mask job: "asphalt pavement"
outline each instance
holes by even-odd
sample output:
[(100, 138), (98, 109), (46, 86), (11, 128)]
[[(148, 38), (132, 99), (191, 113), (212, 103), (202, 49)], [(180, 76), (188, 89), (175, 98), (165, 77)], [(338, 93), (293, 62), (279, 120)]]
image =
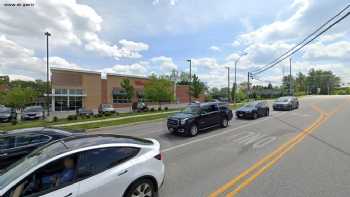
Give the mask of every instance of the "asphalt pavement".
[(95, 130), (96, 133), (111, 133), (158, 139), (165, 157), (166, 173), (166, 181), (160, 192), (160, 197), (245, 196), (250, 197), (255, 196), (262, 197), (315, 196), (319, 197), (326, 196), (349, 196), (350, 192), (350, 137), (348, 124), (350, 111), (350, 97), (342, 96), (316, 96), (301, 98), (299, 110), (283, 112), (271, 112), (269, 117), (261, 118), (257, 120), (232, 120), (229, 127), (224, 129), (218, 128), (203, 132), (192, 138), (170, 134), (167, 130), (165, 121), (156, 121), (130, 126), (111, 127)]

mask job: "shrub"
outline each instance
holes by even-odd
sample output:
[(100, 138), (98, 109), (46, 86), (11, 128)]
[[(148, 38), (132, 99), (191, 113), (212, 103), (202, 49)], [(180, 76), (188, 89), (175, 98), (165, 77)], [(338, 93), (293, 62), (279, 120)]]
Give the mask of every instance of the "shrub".
[(104, 116), (108, 117), (106, 116), (110, 116), (114, 113), (116, 112), (105, 112), (104, 115)]
[(12, 125), (17, 125), (18, 121), (15, 119), (14, 118), (11, 122)]
[(94, 117), (94, 118), (98, 118), (99, 116), (99, 114), (95, 114)]
[(158, 111), (162, 111), (162, 108), (160, 107), (158, 107)]
[(56, 116), (53, 117), (53, 122), (58, 122), (58, 117)]
[(98, 115), (97, 113), (97, 118), (100, 118), (104, 116), (102, 115), (104, 114), (100, 113)]
[(73, 120), (77, 120), (78, 118), (78, 116), (76, 115), (70, 115), (66, 118), (71, 121)]
[(152, 112), (156, 111), (155, 110), (153, 107), (149, 110)]
[(168, 111), (168, 107), (165, 107), (164, 110), (167, 111)]

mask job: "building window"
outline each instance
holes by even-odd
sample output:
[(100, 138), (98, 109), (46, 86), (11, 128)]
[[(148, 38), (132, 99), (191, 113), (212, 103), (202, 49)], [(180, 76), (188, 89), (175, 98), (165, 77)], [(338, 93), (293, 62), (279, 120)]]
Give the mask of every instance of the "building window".
[(64, 95), (68, 94), (67, 93), (67, 89), (55, 89), (55, 94)]
[(82, 97), (80, 96), (70, 96), (69, 99), (69, 109), (72, 110), (76, 110), (82, 108)]
[(70, 95), (83, 95), (83, 90), (81, 89), (70, 89), (69, 92)]
[(55, 98), (55, 111), (67, 111), (68, 109), (68, 97), (64, 96), (58, 96), (56, 97)]
[(127, 92), (126, 94), (125, 90), (119, 89), (114, 88), (112, 93), (113, 101), (114, 104), (123, 103), (128, 103), (130, 102), (128, 98), (127, 97)]

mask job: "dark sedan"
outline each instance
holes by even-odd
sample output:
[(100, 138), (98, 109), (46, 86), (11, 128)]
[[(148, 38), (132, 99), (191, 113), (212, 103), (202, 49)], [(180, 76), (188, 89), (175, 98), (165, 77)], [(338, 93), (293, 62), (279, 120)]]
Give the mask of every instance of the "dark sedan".
[(236, 117), (239, 118), (243, 118), (248, 119), (246, 118), (255, 119), (265, 116), (269, 116), (269, 108), (268, 104), (264, 101), (256, 101), (247, 104), (236, 111)]
[(17, 118), (17, 113), (15, 109), (6, 107), (0, 107), (0, 122), (9, 122), (13, 120), (16, 120)]
[(41, 106), (28, 106), (30, 107), (26, 107), (23, 111), (21, 117), (22, 120), (28, 120), (41, 119), (45, 119), (44, 110), (45, 109)]
[(0, 133), (0, 170), (5, 168), (28, 154), (33, 151), (33, 150), (50, 142), (67, 137), (75, 135), (83, 135), (80, 133), (73, 133), (63, 130), (51, 128), (31, 128), (29, 129), (14, 130), (8, 132)]

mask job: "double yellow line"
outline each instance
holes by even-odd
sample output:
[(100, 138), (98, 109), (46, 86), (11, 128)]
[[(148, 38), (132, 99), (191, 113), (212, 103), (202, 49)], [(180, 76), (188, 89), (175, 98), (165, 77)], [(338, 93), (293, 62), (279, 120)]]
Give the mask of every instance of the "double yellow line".
[(300, 133), (284, 144), (279, 147), (274, 151), (266, 156), (244, 171), (236, 177), (225, 184), (209, 195), (209, 197), (217, 197), (226, 192), (229, 191), (225, 197), (234, 197), (255, 180), (259, 176), (265, 172), (273, 166), (277, 162), (288, 152), (295, 146), (299, 143), (308, 135), (318, 128), (330, 117), (340, 110), (344, 106), (338, 106), (335, 110), (328, 114), (328, 113), (323, 112), (320, 108), (316, 106), (312, 106), (313, 109), (320, 113), (319, 118), (308, 127), (300, 132)]

